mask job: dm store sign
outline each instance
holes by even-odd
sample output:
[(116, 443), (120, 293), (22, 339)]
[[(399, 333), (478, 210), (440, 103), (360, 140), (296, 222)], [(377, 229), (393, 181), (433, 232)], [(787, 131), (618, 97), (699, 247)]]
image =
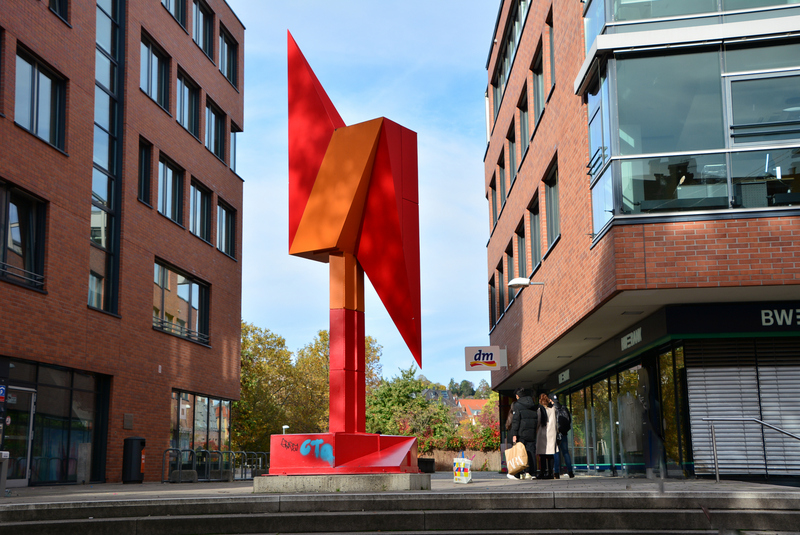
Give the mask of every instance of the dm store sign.
[(483, 347), (465, 347), (465, 362), (467, 371), (476, 371), (497, 370), (502, 367), (507, 367), (507, 355), (506, 350), (496, 346), (487, 346)]

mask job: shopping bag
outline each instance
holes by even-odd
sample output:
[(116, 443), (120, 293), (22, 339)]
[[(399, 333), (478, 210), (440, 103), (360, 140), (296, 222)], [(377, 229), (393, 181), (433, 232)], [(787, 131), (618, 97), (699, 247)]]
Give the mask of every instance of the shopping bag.
[(519, 473), (529, 466), (529, 462), (527, 452), (523, 443), (517, 441), (513, 447), (505, 451), (507, 470), (509, 474), (515, 475)]
[(462, 457), (463, 458), (454, 458), (453, 465), (454, 483), (470, 483), (472, 478), (471, 475), (471, 459), (467, 459)]

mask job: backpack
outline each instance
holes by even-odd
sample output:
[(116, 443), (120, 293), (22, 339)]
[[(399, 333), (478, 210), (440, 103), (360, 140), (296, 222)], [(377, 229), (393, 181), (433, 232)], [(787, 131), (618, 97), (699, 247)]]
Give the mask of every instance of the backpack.
[(558, 404), (556, 410), (557, 429), (560, 434), (566, 434), (571, 428), (571, 417), (569, 412), (564, 405)]

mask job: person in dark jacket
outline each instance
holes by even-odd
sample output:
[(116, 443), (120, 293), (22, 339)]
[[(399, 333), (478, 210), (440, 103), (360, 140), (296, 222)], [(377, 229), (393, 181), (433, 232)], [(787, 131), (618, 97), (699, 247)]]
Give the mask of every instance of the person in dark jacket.
[[(536, 409), (536, 405), (529, 391), (523, 388), (518, 388), (515, 392), (516, 401), (512, 405), (513, 416), (510, 431), (510, 435), (514, 444), (518, 441), (523, 443), (527, 452), (529, 466), (519, 477), (523, 479), (533, 479), (536, 472), (536, 432), (538, 425), (538, 418)], [(516, 477), (509, 474), (509, 478), (514, 478)]]

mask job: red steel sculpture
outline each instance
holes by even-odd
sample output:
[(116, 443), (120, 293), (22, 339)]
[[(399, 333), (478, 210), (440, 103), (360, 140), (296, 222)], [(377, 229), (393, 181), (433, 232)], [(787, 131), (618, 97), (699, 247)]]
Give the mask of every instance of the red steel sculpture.
[(365, 433), (365, 377), (364, 276), (365, 272), (416, 360), (421, 367), (421, 340), (418, 191), (416, 133), (383, 117), (347, 127), (290, 34), (288, 40), (289, 174), (289, 254), (330, 264), (330, 404), (329, 433), (271, 436), (270, 474), (312, 474), (405, 473), (418, 471), (416, 438)]

